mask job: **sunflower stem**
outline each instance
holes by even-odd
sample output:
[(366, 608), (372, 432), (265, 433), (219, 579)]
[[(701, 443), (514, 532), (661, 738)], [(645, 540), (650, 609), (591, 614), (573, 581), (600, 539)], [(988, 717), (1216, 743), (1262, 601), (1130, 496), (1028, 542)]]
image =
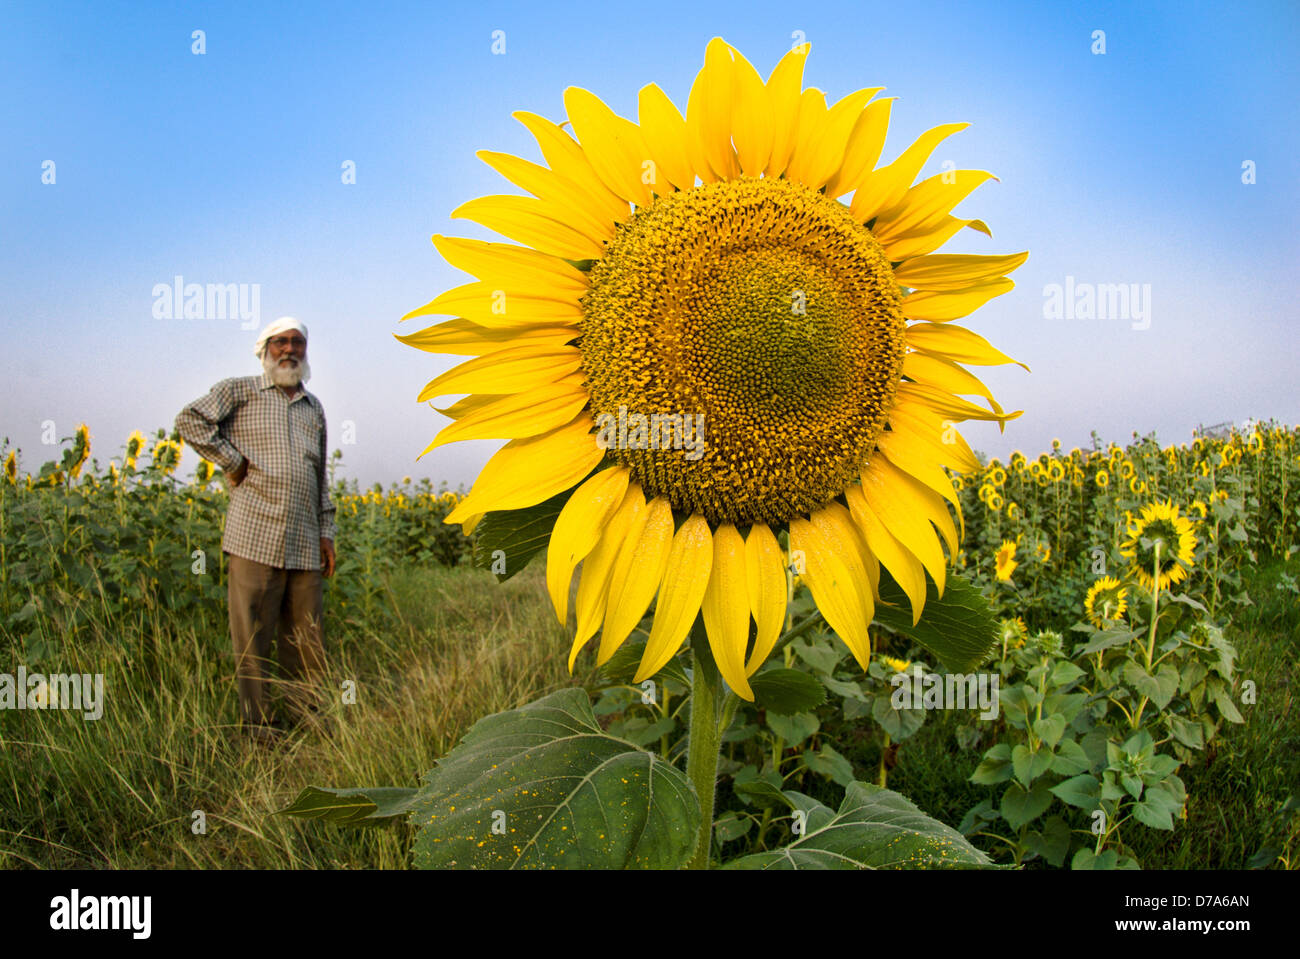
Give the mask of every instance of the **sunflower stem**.
[(702, 618), (698, 616), (692, 629), (691, 642), (694, 662), (691, 694), (687, 775), (695, 790), (700, 806), (701, 816), (697, 846), (689, 865), (691, 869), (707, 869), (709, 865), (717, 770), (721, 739), (720, 707), (722, 703), (721, 677), (709, 648)]

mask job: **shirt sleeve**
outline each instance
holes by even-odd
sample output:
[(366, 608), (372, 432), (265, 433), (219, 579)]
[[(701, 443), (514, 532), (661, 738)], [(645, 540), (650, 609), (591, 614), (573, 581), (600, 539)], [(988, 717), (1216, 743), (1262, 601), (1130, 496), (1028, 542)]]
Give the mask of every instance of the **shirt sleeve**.
[(176, 418), (175, 426), (182, 438), (204, 458), (216, 464), (228, 473), (237, 470), (245, 458), (221, 431), (221, 424), (231, 416), (238, 406), (232, 380), (225, 380), (213, 386), (208, 394), (185, 406)]
[(335, 507), (332, 501), (328, 484), (327, 429), (323, 410), (321, 410), (322, 424), (320, 440), (320, 475), (319, 480), (320, 502), (320, 538), (333, 541), (336, 537)]

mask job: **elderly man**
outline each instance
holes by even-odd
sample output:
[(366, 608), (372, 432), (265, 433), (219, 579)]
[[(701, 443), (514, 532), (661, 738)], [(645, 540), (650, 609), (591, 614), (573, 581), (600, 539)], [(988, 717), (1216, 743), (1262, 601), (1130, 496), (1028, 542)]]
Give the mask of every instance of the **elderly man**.
[(322, 577), (334, 574), (334, 512), (326, 476), (326, 420), (321, 402), (301, 386), (309, 377), (306, 326), (294, 317), (283, 317), (262, 330), (254, 350), (263, 367), (263, 375), (226, 379), (216, 384), (207, 395), (187, 405), (176, 418), (176, 428), (187, 443), (224, 470), (231, 490), (222, 548), (228, 556), (228, 596), (230, 631), (235, 655), (241, 717), (246, 732), (260, 741), (271, 741), (285, 727), (271, 718), (268, 700), (268, 666), (272, 643), (278, 638), (278, 659), (288, 681), (285, 700), (296, 719), (316, 710), (316, 688), (324, 668)]

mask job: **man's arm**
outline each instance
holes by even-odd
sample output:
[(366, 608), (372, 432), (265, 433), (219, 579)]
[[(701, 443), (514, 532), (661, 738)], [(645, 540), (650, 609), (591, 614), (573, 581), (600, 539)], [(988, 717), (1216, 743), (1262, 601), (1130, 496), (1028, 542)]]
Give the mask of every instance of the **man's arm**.
[(221, 432), (220, 426), (235, 410), (237, 406), (232, 380), (224, 380), (213, 386), (208, 394), (185, 406), (176, 418), (175, 426), (182, 438), (202, 456), (221, 467), (228, 475), (246, 469), (246, 459)]
[(322, 557), (324, 575), (328, 577), (333, 575), (335, 566), (335, 557), (333, 542), (336, 537), (335, 510), (328, 485), (327, 452), (327, 427), (322, 407), (321, 411), (322, 425), (320, 439), (320, 469), (318, 481), (319, 491), (319, 521)]

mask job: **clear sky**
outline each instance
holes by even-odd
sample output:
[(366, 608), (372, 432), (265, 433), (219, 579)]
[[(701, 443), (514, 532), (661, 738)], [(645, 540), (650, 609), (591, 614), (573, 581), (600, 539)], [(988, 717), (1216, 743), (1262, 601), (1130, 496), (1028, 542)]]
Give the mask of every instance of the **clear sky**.
[[(860, 87), (884, 85), (897, 98), (884, 160), (892, 159), (925, 128), (962, 120), (973, 126), (941, 144), (924, 176), (948, 162), (997, 174), (958, 209), (991, 225), (993, 240), (970, 232), (943, 252), (1031, 252), (1014, 290), (962, 321), (1029, 366), (978, 369), (1006, 408), (1026, 411), (1005, 429), (966, 423), (963, 433), (989, 455), (1042, 450), (1057, 436), (1069, 447), (1156, 430), (1163, 440), (1187, 440), (1196, 424), (1270, 417), (1300, 423), (1297, 269), (1300, 259), (1300, 6), (1295, 3), (770, 3), (647, 3), (422, 3), (7, 3), (0, 7), (0, 431), (23, 449), (22, 468), (34, 471), (55, 453), (39, 441), (46, 420), (64, 437), (86, 420), (101, 462), (119, 453), (130, 430), (168, 427), (181, 407), (224, 377), (260, 373), (241, 319), (156, 318), (155, 286), (183, 282), (256, 287), (261, 323), (292, 313), (310, 325), (311, 388), (326, 406), (333, 449), (351, 422), (345, 474), (366, 483), (424, 476), (467, 486), (498, 443), (458, 443), (414, 462), (445, 419), (415, 401), (425, 382), (457, 361), (414, 351), (391, 337), (421, 325), (398, 317), (468, 278), (441, 262), (428, 238), (435, 232), (489, 238), (487, 231), (447, 215), (466, 199), (515, 190), (472, 155), (484, 147), (540, 160), (533, 140), (509, 114), (519, 108), (561, 119), (563, 89), (582, 85), (634, 119), (638, 88), (654, 80), (682, 107), (711, 36), (734, 43), (765, 76), (794, 41), (812, 44), (804, 81), (835, 99)], [(1053, 285), (1137, 284), (1145, 316), (1046, 318)], [(493, 54), (494, 31), (504, 32), (504, 53)], [(345, 162), (355, 164), (355, 183), (343, 183)]]

